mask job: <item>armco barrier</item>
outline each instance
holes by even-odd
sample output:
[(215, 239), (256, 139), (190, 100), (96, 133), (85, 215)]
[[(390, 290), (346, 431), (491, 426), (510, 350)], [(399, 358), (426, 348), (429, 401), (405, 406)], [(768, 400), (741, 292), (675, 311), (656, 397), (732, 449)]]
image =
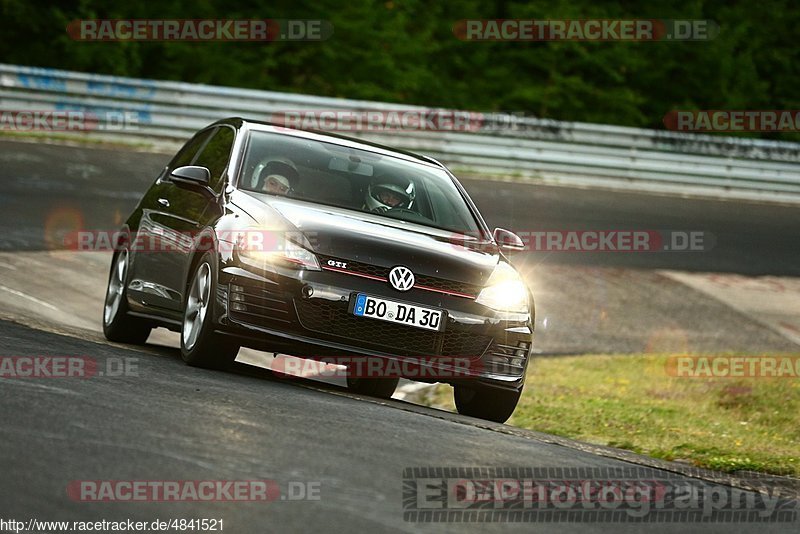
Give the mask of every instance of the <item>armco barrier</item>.
[[(484, 123), (505, 125), (476, 131), (423, 131), (407, 130), (350, 132), (354, 135), (427, 154), (443, 161), (460, 174), (476, 174), (511, 180), (535, 180), (551, 183), (655, 191), (704, 193), (721, 196), (800, 202), (800, 144), (746, 138), (688, 134), (675, 132), (515, 117), (505, 114), (482, 115)], [(158, 81), (0, 64), (0, 110), (79, 110), (98, 114), (127, 112), (136, 118), (135, 127), (73, 134), (115, 140), (177, 144), (198, 129), (222, 117), (237, 116), (265, 120), (287, 111), (349, 110), (360, 111), (426, 111), (422, 107), (175, 82)]]

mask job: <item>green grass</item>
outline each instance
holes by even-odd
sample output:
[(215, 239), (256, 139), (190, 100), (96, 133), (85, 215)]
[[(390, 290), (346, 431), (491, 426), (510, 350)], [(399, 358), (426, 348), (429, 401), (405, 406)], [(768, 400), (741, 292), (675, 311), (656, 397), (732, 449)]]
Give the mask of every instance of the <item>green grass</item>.
[[(728, 472), (745, 470), (800, 476), (800, 378), (699, 379), (670, 377), (665, 371), (668, 355), (626, 355), (610, 356), (586, 355), (533, 360), (528, 373), (526, 389), (509, 424), (601, 445), (608, 445), (667, 460), (688, 462), (696, 466)], [(433, 404), (452, 409), (449, 386), (439, 386)]]

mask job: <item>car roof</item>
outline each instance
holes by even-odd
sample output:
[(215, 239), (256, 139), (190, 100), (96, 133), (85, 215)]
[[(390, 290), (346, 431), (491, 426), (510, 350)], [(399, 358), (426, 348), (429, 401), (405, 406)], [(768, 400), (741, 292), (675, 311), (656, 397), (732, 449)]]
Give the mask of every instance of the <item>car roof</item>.
[(412, 152), (375, 143), (361, 139), (323, 131), (297, 129), (269, 122), (246, 119), (239, 117), (232, 117), (217, 121), (213, 125), (226, 124), (239, 129), (270, 132), (324, 142), (328, 142), (347, 147), (382, 154), (441, 168), (445, 168), (442, 164), (433, 158)]

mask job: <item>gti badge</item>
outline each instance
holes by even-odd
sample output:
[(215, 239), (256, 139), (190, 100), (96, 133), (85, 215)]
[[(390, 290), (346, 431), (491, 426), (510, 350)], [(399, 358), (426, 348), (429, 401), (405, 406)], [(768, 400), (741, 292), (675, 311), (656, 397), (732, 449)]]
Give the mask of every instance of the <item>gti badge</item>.
[(331, 260), (327, 260), (327, 265), (338, 268), (346, 269), (347, 265), (347, 264), (348, 263), (339, 261)]
[(414, 286), (415, 280), (413, 273), (407, 267), (401, 266), (396, 266), (389, 271), (389, 282), (394, 288), (400, 291), (408, 291)]

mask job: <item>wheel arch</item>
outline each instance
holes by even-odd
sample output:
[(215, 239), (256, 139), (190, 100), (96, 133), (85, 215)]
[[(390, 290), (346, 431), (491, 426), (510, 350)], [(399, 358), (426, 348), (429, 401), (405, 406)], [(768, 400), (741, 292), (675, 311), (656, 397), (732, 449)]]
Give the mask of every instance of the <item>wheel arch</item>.
[(218, 268), (218, 243), (216, 235), (211, 229), (207, 228), (195, 237), (192, 247), (184, 276), (182, 301), (185, 306), (185, 304), (191, 279), (200, 261), (206, 253), (211, 253), (214, 258), (211, 267), (213, 283), (217, 286)]

